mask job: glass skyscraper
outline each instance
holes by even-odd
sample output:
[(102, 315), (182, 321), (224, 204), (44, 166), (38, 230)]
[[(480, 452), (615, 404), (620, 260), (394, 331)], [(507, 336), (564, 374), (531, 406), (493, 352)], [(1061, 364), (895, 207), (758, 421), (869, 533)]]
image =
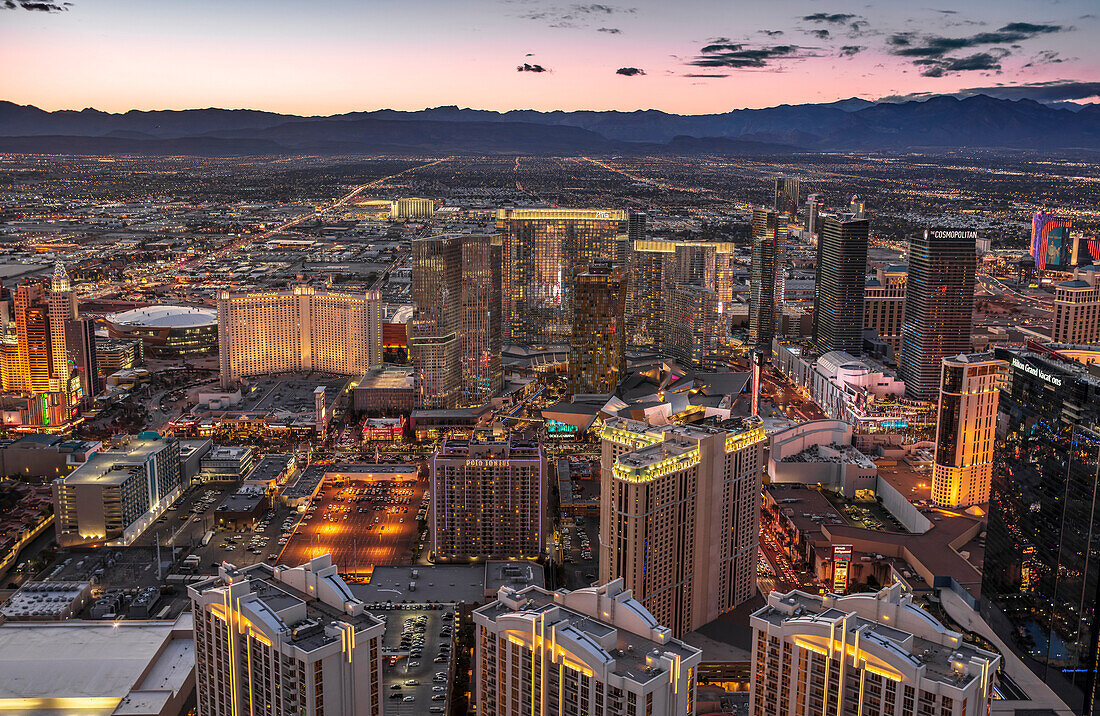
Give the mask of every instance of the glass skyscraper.
[(982, 612), (987, 621), (1035, 673), (1078, 714), (1094, 714), (1097, 656), (1096, 614), (1100, 593), (1100, 372), (1095, 365), (1086, 367), (1044, 350), (996, 349), (995, 356), (1009, 363), (1009, 378), (1001, 394), (982, 588)]
[(868, 243), (868, 223), (866, 219), (852, 219), (848, 217), (826, 216), (823, 221), (817, 248), (817, 270), (815, 288), (813, 337), (816, 349), (823, 354), (830, 351), (843, 351), (857, 356), (862, 352), (864, 320), (864, 300)]
[(771, 344), (782, 318), (783, 294), (783, 266), (788, 233), (787, 216), (762, 207), (757, 207), (753, 210), (749, 328), (749, 344), (767, 355), (771, 355)]
[(500, 358), (500, 321), (501, 247), (499, 237), (488, 235), (443, 235), (413, 241), (412, 290), (414, 313), (408, 327), (410, 355), (413, 363), (417, 406), (423, 408), (449, 408), (483, 403), (500, 390), (502, 377)]
[(620, 263), (622, 251), (628, 246), (631, 231), (637, 234), (644, 233), (644, 220), (629, 212), (584, 209), (536, 208), (502, 208), (497, 213), (497, 229), (503, 240), (503, 293), (502, 316), (505, 342), (528, 345), (569, 344), (572, 336), (573, 281), (575, 276), (585, 270), (594, 258), (607, 258)]
[(944, 357), (971, 352), (971, 335), (975, 282), (977, 232), (973, 230), (929, 229), (912, 238), (909, 243), (909, 258), (901, 350), (897, 374), (905, 382), (907, 398), (933, 402), (938, 396), (942, 361)]
[(775, 181), (774, 206), (776, 213), (787, 214), (790, 219), (794, 219), (798, 214), (800, 191), (800, 180), (796, 177), (777, 177)]
[(590, 266), (589, 270), (578, 275), (575, 280), (575, 307), (568, 373), (569, 394), (610, 393), (625, 375), (626, 366), (625, 349), (625, 293), (622, 271), (608, 260), (595, 260)]

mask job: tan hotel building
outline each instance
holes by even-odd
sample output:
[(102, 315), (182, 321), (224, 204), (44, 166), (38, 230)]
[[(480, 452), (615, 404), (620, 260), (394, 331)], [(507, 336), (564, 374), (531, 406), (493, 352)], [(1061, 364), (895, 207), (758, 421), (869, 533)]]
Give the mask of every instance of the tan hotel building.
[(222, 385), (226, 387), (246, 376), (277, 373), (314, 371), (347, 375), (362, 375), (382, 364), (380, 293), (376, 291), (354, 294), (320, 291), (308, 286), (297, 286), (290, 290), (243, 293), (220, 292), (218, 296), (219, 355)]
[(697, 629), (755, 595), (761, 479), (766, 436), (758, 418), (727, 421), (719, 426), (703, 424), (652, 426), (636, 421), (616, 418), (608, 421), (602, 431), (600, 553), (600, 583), (622, 578), (625, 586), (659, 622), (678, 636)]

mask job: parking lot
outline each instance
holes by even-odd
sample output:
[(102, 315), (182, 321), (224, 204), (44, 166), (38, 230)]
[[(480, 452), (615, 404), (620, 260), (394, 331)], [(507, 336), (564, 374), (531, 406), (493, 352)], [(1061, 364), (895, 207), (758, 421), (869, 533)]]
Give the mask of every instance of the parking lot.
[[(599, 556), (598, 552), (599, 536), (599, 518), (586, 516), (578, 518), (563, 518), (560, 534), (560, 549), (566, 573), (567, 586), (572, 589), (590, 586), (598, 577)], [(581, 524), (577, 524), (578, 519)]]
[(341, 484), (326, 480), (304, 517), (297, 531), (289, 540), (279, 559), (279, 564), (298, 565), (318, 555), (329, 553), (342, 574), (368, 578), (375, 565), (404, 564), (411, 562), (413, 546), (418, 542), (417, 520), (423, 506), (427, 486), (424, 482), (413, 480), (348, 480)]
[(454, 613), (452, 605), (436, 605), (438, 609), (428, 609), (421, 605), (389, 605), (367, 603), (368, 611), (386, 620), (386, 629), (383, 640), (385, 710), (387, 714), (416, 714), (445, 713), (451, 685), (450, 664), (453, 653)]

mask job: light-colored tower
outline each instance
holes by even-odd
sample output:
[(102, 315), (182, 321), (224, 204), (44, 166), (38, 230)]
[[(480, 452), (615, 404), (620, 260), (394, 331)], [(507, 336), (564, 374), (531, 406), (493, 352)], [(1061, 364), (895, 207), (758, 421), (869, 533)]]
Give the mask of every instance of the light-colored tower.
[(866, 283), (864, 298), (864, 328), (875, 330), (879, 338), (891, 346), (895, 352), (900, 351), (904, 313), (907, 272), (906, 266), (891, 266), (876, 269), (875, 278)]
[(382, 713), (382, 639), (384, 623), (366, 611), (364, 603), (353, 596), (326, 554), (296, 568), (274, 567), (262, 563), (238, 569), (223, 563), (217, 576), (188, 586), (194, 616), (197, 711), (200, 716), (237, 716), (259, 713), (275, 716), (319, 716), (327, 714), (378, 716)]
[(751, 716), (818, 716), (822, 714), (862, 714), (868, 716), (907, 716), (919, 714), (942, 716), (975, 716), (989, 712), (999, 655), (977, 648), (914, 603), (899, 582), (876, 593), (811, 595), (796, 591), (769, 594), (768, 603), (749, 618), (753, 633), (750, 709)]
[(538, 440), (524, 440), (513, 436), (497, 439), (486, 433), (476, 433), (468, 440), (446, 440), (431, 459), (431, 515), (433, 551), (439, 559), (503, 558), (536, 558), (544, 552), (546, 528), (546, 457)]
[(1097, 279), (1100, 274), (1100, 267), (1090, 266), (1076, 269), (1072, 280), (1058, 283), (1055, 287), (1055, 296), (1054, 303), (1055, 315), (1052, 328), (1052, 342), (1078, 345), (1100, 343), (1100, 286)]
[(62, 263), (57, 261), (51, 278), (49, 303), (50, 312), (51, 374), (63, 381), (68, 377), (69, 368), (68, 363), (69, 358), (66, 341), (66, 323), (77, 319), (77, 305), (69, 277)]
[(935, 459), (933, 467), (932, 498), (937, 505), (953, 508), (988, 503), (993, 469), (993, 457), (1000, 389), (1008, 370), (1007, 362), (996, 359), (990, 353), (957, 355), (943, 359), (939, 400)]
[(220, 292), (218, 296), (219, 357), (222, 383), (227, 386), (245, 376), (291, 372), (315, 371), (347, 375), (361, 375), (381, 365), (382, 357), (380, 313), (381, 295), (377, 290), (354, 294), (320, 291), (308, 286), (297, 286), (290, 290), (243, 293)]
[(626, 369), (625, 291), (622, 273), (610, 260), (596, 260), (591, 263), (589, 270), (576, 277), (574, 286), (575, 304), (572, 339), (568, 371), (568, 390), (571, 395), (587, 393), (611, 393), (625, 375)]
[(758, 418), (737, 419), (718, 425), (703, 424), (652, 426), (636, 421), (617, 418), (609, 420), (603, 428), (601, 465), (600, 582), (618, 578), (660, 623), (668, 626), (675, 635), (686, 634), (730, 610), (755, 595), (760, 486), (766, 437)]
[(692, 284), (673, 284), (664, 289), (663, 322), (660, 347), (662, 353), (675, 359), (686, 367), (700, 368), (704, 366), (708, 358), (713, 356), (718, 347), (720, 338), (725, 334), (723, 321), (722, 304), (716, 292), (700, 285)]
[(473, 689), (478, 713), (487, 716), (691, 716), (696, 713), (696, 679), (702, 651), (678, 640), (623, 588), (622, 579), (604, 585), (554, 593), (535, 586), (518, 591), (506, 586), (498, 591), (497, 600), (474, 611), (473, 618), (477, 632)]
[(44, 288), (39, 284), (23, 284), (16, 287), (14, 305), (17, 344), (9, 390), (23, 391), (37, 394), (61, 390), (61, 379), (55, 372), (54, 345), (52, 338), (53, 312), (48, 302)]

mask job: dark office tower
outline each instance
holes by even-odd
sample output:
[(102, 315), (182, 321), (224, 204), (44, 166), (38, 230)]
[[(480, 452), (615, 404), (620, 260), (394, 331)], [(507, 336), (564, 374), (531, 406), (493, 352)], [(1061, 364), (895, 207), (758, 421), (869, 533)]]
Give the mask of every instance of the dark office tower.
[(824, 210), (824, 198), (819, 194), (810, 194), (805, 202), (804, 229), (811, 234), (817, 234), (820, 230), (820, 222), (822, 213)]
[(101, 383), (98, 370), (96, 347), (95, 325), (93, 319), (74, 319), (65, 323), (65, 340), (69, 356), (79, 373), (84, 401), (89, 401), (101, 392)]
[(414, 240), (413, 245), (413, 289), (414, 315), (409, 324), (409, 342), (417, 393), (417, 405), (423, 408), (445, 408), (483, 404), (500, 390), (502, 382), (500, 328), (501, 241), (496, 235), (451, 235)]
[(898, 375), (905, 382), (907, 398), (933, 402), (938, 396), (942, 358), (971, 351), (971, 333), (975, 283), (977, 232), (973, 230), (929, 229), (911, 239), (909, 247), (909, 263), (900, 359), (898, 363)]
[(787, 216), (758, 206), (753, 212), (752, 233), (752, 255), (749, 322), (749, 341), (752, 347), (759, 349), (766, 355), (771, 355), (771, 344), (782, 316), (782, 274), (787, 234)]
[(414, 312), (408, 326), (408, 345), (413, 365), (417, 407), (426, 409), (453, 408), (459, 405), (462, 389), (462, 360), (463, 343), (461, 334), (463, 317), (462, 292), (462, 236), (439, 236), (413, 240), (412, 245), (412, 293)]
[(1009, 363), (1009, 378), (1000, 395), (997, 434), (981, 593), (981, 613), (1008, 646), (1077, 714), (1097, 715), (1097, 607), (1100, 600), (1100, 464), (1100, 381), (1091, 368), (1048, 350), (995, 349), (995, 357)]
[(462, 265), (463, 403), (469, 405), (483, 404), (499, 392), (502, 386), (500, 309), (501, 305), (502, 243), (499, 235), (463, 235), (462, 254)]
[[(625, 236), (619, 235), (618, 240), (617, 254), (611, 257), (621, 268), (629, 265), (629, 255), (634, 243), (645, 239), (646, 235), (647, 216), (646, 212), (630, 211), (627, 216), (627, 230)], [(628, 282), (628, 277), (624, 273), (624, 277)]]
[(850, 219), (846, 216), (827, 216), (823, 220), (817, 247), (817, 266), (815, 291), (813, 335), (815, 346), (819, 352), (843, 351), (857, 356), (862, 350), (864, 311), (865, 276), (868, 246), (868, 222), (864, 219)]
[[(609, 257), (617, 261), (630, 227), (630, 212), (583, 209), (531, 208), (502, 208), (497, 213), (497, 228), (503, 239), (502, 315), (504, 342), (526, 345), (568, 344), (571, 340), (573, 278), (585, 270), (593, 259)], [(635, 231), (640, 221), (635, 220)]]
[(713, 357), (718, 347), (718, 341), (723, 332), (723, 313), (717, 292), (699, 285), (687, 284), (675, 284), (665, 288), (664, 297), (662, 340), (660, 348), (662, 353), (677, 360), (685, 367), (697, 368), (706, 367), (708, 359)]
[(622, 272), (610, 260), (594, 260), (586, 272), (579, 274), (575, 280), (575, 306), (568, 378), (569, 392), (574, 395), (584, 393), (610, 393), (625, 374), (625, 290)]
[(800, 192), (800, 180), (795, 177), (778, 177), (775, 181), (775, 194), (774, 205), (775, 211), (781, 214), (787, 214), (790, 219), (795, 219), (798, 213)]

